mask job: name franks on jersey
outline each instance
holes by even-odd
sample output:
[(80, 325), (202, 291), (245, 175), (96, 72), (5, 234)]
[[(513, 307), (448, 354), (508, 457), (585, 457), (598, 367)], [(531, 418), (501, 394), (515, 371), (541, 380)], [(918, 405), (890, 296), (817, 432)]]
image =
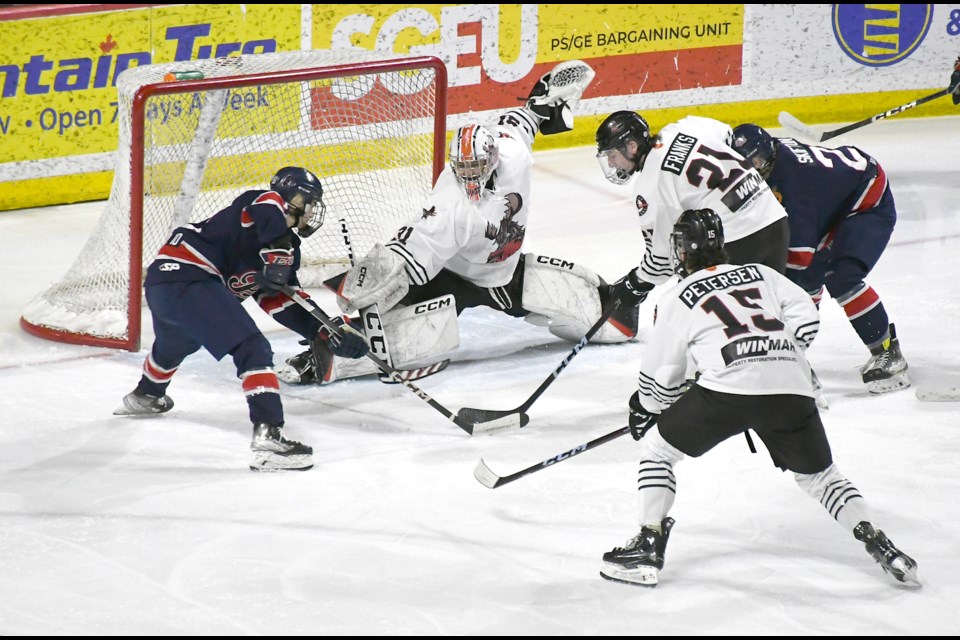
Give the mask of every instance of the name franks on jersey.
[(725, 273), (697, 280), (686, 286), (680, 294), (680, 298), (688, 308), (692, 308), (705, 296), (713, 292), (764, 280), (760, 270), (753, 266), (745, 266)]
[(665, 156), (661, 166), (662, 170), (667, 171), (679, 176), (685, 163), (697, 142), (697, 138), (685, 134), (679, 133), (675, 138), (671, 144)]
[(731, 212), (735, 212), (745, 206), (755, 198), (763, 189), (767, 188), (766, 183), (760, 175), (754, 171), (750, 171), (745, 175), (743, 179), (727, 192), (722, 198), (722, 202)]
[[(748, 358), (763, 357), (769, 356), (770, 352), (777, 351), (784, 351), (792, 353), (796, 351), (796, 345), (787, 339), (750, 336), (727, 344), (721, 350), (722, 357), (726, 365)], [(792, 360), (796, 358), (789, 357), (784, 359)]]

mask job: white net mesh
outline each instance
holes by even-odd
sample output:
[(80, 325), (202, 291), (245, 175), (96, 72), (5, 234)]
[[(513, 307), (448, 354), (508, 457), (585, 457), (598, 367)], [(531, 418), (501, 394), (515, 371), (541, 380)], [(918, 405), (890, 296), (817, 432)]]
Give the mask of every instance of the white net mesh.
[[(323, 279), (348, 269), (349, 261), (339, 219), (344, 219), (357, 260), (377, 242), (390, 238), (405, 221), (416, 215), (433, 182), (435, 154), (435, 116), (445, 113), (445, 92), (433, 61), (365, 51), (301, 51), (143, 66), (131, 69), (118, 77), (120, 142), (110, 198), (92, 236), (64, 278), (39, 295), (23, 312), (24, 327), (40, 336), (79, 343), (133, 348), (140, 335), (130, 335), (131, 319), (140, 296), (141, 282), (130, 285), (131, 271), (142, 274), (174, 227), (211, 216), (248, 188), (268, 188), (269, 178), (282, 166), (303, 166), (321, 178), (328, 210), (325, 225), (303, 243), (304, 268), (298, 273), (305, 286), (318, 286)], [(140, 147), (136, 139), (142, 134), (143, 158), (142, 265), (131, 270), (131, 233), (138, 234), (137, 197), (130, 193), (139, 182), (130, 165)], [(144, 93), (142, 127), (134, 125), (134, 99), (141, 87), (171, 80), (189, 80), (224, 78), (201, 91), (172, 93), (176, 88)], [(398, 61), (407, 68), (389, 71)]]

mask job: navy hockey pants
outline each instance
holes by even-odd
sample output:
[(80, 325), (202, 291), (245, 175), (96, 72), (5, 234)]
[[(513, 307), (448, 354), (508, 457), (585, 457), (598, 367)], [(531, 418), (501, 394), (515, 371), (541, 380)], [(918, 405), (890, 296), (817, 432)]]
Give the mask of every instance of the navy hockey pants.
[(270, 345), (238, 298), (216, 280), (171, 282), (152, 285), (145, 288), (146, 298), (153, 316), (155, 339), (144, 367), (144, 374), (138, 387), (143, 392), (157, 396), (163, 395), (174, 373), (187, 356), (203, 348), (219, 361), (228, 354), (232, 356), (247, 399), (251, 422), (283, 425), (283, 413), (279, 392), (279, 384), (273, 369), (273, 355)]

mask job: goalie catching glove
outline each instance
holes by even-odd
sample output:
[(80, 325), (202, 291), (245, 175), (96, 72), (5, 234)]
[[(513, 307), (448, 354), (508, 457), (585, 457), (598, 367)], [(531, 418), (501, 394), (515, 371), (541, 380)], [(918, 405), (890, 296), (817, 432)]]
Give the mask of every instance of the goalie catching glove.
[(639, 395), (639, 390), (629, 398), (629, 417), (628, 415), (630, 433), (635, 440), (640, 440), (650, 428), (654, 427), (656, 420), (656, 415), (649, 412), (644, 408), (640, 402)]
[(595, 71), (583, 61), (574, 60), (560, 63), (550, 72), (541, 77), (527, 98), (526, 107), (540, 118), (540, 132), (546, 135), (560, 133), (572, 130), (574, 121), (573, 112), (586, 89), (595, 77)]

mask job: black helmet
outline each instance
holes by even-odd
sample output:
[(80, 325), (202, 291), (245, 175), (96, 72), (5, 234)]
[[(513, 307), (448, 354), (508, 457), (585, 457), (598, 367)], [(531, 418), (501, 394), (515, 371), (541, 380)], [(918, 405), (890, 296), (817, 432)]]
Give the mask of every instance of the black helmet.
[(689, 275), (701, 269), (727, 262), (728, 258), (724, 249), (724, 238), (722, 222), (719, 216), (711, 209), (691, 209), (683, 212), (673, 227), (672, 237), (674, 270), (682, 276)]
[[(270, 188), (281, 195), (288, 206), (288, 213), (297, 219), (298, 234), (302, 237), (307, 237), (319, 229), (323, 223), (326, 207), (322, 200), (323, 188), (318, 178), (308, 170), (298, 167), (283, 167), (270, 179)], [(309, 222), (305, 228), (299, 229), (300, 218), (306, 214), (310, 216)]]
[[(617, 111), (606, 118), (597, 129), (596, 138), (598, 151), (597, 157), (606, 178), (615, 184), (624, 184), (640, 167), (653, 145), (648, 124), (643, 117), (632, 111)], [(610, 164), (606, 154), (613, 150), (617, 150), (628, 160), (633, 162), (634, 166), (630, 171)], [(630, 157), (625, 144), (631, 140), (635, 141), (638, 148), (635, 156)]]
[(734, 128), (731, 146), (748, 160), (764, 179), (768, 178), (773, 168), (776, 157), (776, 140), (763, 128), (754, 124), (741, 124)]

